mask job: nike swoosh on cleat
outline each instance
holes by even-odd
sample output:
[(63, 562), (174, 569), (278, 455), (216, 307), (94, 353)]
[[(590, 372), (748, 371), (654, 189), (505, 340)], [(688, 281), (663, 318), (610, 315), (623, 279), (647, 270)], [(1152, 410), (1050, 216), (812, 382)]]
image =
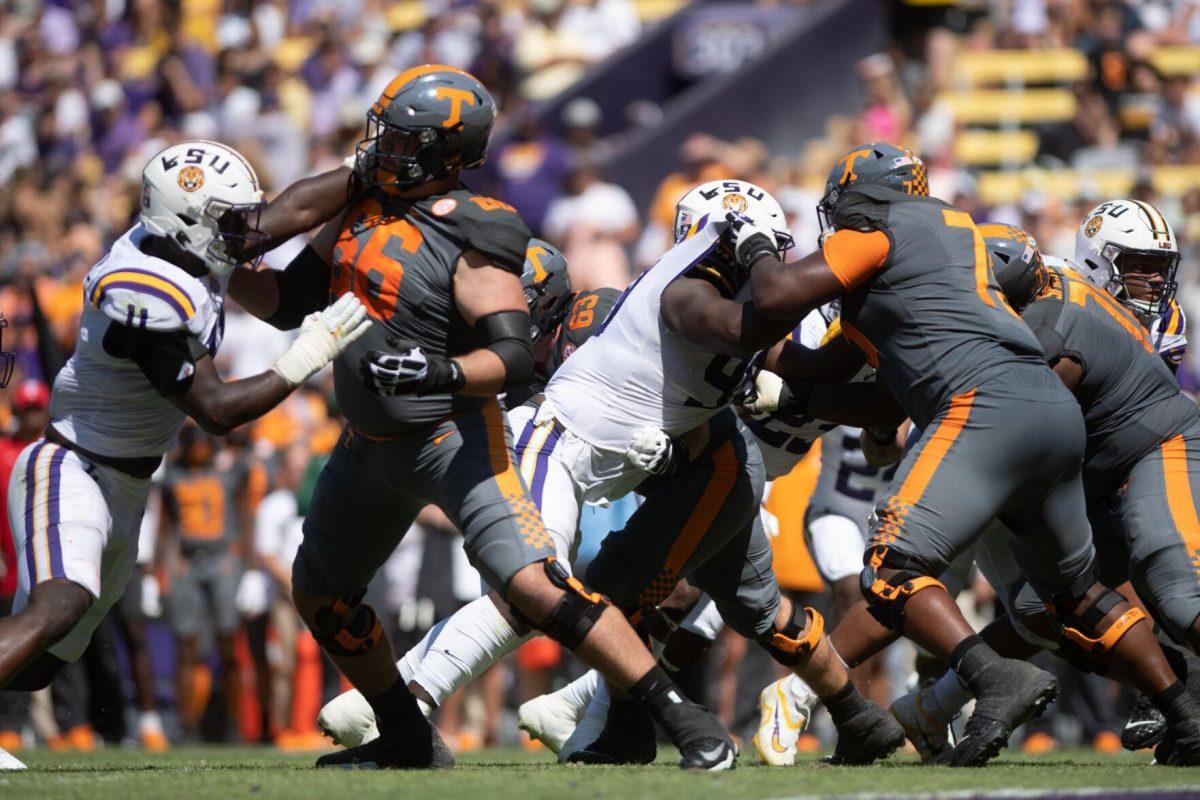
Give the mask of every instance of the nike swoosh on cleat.
[(714, 761), (721, 757), (725, 752), (725, 747), (717, 747), (710, 751), (700, 751), (699, 755), (707, 761)]

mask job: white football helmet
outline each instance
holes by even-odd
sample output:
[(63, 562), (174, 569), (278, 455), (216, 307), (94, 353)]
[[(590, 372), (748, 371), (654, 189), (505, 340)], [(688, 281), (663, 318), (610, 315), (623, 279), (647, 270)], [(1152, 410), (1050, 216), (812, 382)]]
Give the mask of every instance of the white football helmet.
[[(1076, 236), (1075, 258), (1079, 271), (1093, 284), (1107, 291), (1128, 307), (1147, 325), (1163, 311), (1177, 289), (1176, 274), (1180, 258), (1178, 243), (1169, 223), (1159, 210), (1149, 203), (1137, 200), (1119, 199), (1103, 203), (1091, 211), (1080, 226)], [(1161, 276), (1161, 280), (1146, 277), (1153, 274)]]
[(723, 220), (729, 211), (742, 213), (757, 221), (766, 221), (773, 231), (781, 259), (795, 244), (783, 209), (771, 194), (754, 184), (739, 180), (728, 179), (711, 181), (694, 187), (679, 200), (676, 206), (674, 230), (676, 243), (681, 241), (700, 229), (711, 219)]
[(152, 157), (144, 169), (140, 220), (148, 232), (171, 240), (184, 250), (202, 259), (213, 274), (226, 275), (244, 260), (238, 257), (246, 245), (267, 238), (258, 228), (259, 215), (264, 205), (262, 192), (255, 171), (240, 153), (224, 145), (209, 140), (189, 140), (166, 148)]

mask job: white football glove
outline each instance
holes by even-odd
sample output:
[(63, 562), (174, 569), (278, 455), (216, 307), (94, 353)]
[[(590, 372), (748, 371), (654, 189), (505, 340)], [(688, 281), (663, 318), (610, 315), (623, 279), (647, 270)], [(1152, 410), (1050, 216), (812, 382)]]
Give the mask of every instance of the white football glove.
[(640, 430), (634, 437), (626, 452), (626, 458), (638, 468), (652, 475), (659, 474), (665, 469), (671, 458), (673, 450), (673, 444), (671, 438), (661, 429), (651, 426), (647, 426)]
[(760, 370), (755, 379), (755, 391), (751, 400), (743, 404), (743, 408), (753, 415), (772, 413), (778, 409), (783, 384), (783, 380), (776, 374), (766, 370)]
[(152, 574), (143, 574), (141, 578), (141, 611), (146, 617), (153, 618), (161, 617), (163, 611), (160, 587), (158, 580)]
[(287, 351), (281, 355), (272, 368), (291, 386), (298, 386), (338, 356), (353, 342), (365, 334), (371, 324), (365, 307), (352, 293), (347, 292), (322, 312), (309, 315), (302, 325), (300, 334)]
[(245, 617), (251, 618), (259, 616), (265, 613), (269, 605), (270, 587), (269, 579), (262, 571), (251, 569), (244, 572), (239, 581), (235, 596), (235, 607)]
[(768, 255), (778, 258), (779, 253), (774, 231), (768, 225), (745, 214), (729, 212), (725, 219), (730, 225), (736, 259), (739, 265), (747, 268), (753, 265), (759, 258)]

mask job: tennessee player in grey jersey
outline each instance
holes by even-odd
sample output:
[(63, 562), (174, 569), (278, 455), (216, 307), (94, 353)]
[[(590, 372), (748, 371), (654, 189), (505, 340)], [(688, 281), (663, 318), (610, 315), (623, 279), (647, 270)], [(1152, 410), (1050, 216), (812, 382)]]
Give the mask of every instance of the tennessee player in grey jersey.
[[(1177, 386), (1169, 365), (1160, 355), (1141, 320), (1117, 298), (1097, 288), (1072, 268), (1046, 267), (1035, 242), (1024, 230), (1006, 225), (980, 225), (1001, 289), (1043, 345), (1048, 363), (1080, 402), (1088, 429), (1082, 481), (1106, 585), (1116, 586), (1128, 580), (1172, 640), (1200, 650), (1200, 569), (1196, 568), (1200, 539), (1196, 491), (1200, 489), (1200, 409)], [(1008, 605), (1008, 614), (990, 624), (984, 634), (991, 641), (1009, 642), (1009, 655), (1029, 655), (1040, 646), (1055, 647), (1061, 657), (1087, 670), (1098, 643), (1067, 627), (1062, 643), (1045, 618), (1044, 609), (1015, 572), (1004, 568), (990, 575), (987, 563), (1003, 564), (1008, 541), (1004, 531), (989, 530), (983, 541), (979, 562)], [(933, 731), (941, 726), (970, 698), (951, 682), (943, 681), (921, 693), (920, 704), (933, 719), (919, 727)], [(1155, 754), (1161, 764), (1194, 761), (1195, 743), (1181, 738), (1161, 717), (1143, 722), (1171, 735)], [(1154, 744), (1141, 730), (1135, 731), (1143, 747)], [(1125, 613), (1130, 625), (1141, 612), (1134, 609)], [(1184, 661), (1183, 653), (1173, 653), (1173, 664)], [(1129, 268), (1146, 266), (1127, 258)], [(1024, 637), (1033, 647), (1018, 645)]]
[[(832, 169), (820, 210), (827, 227), (822, 250), (791, 264), (781, 264), (768, 237), (754, 220), (734, 215), (739, 260), (752, 267), (753, 302), (743, 309), (739, 330), (758, 317), (789, 321), (841, 295), (844, 336), (877, 368), (884, 401), (892, 400), (891, 422), (908, 415), (926, 433), (905, 457), (874, 523), (862, 577), (863, 600), (834, 629), (833, 643), (853, 664), (891, 637), (879, 627), (908, 636), (954, 668), (977, 697), (976, 709), (951, 760), (956, 765), (979, 765), (997, 755), (1014, 727), (1041, 712), (1058, 690), (1051, 675), (1022, 662), (1001, 657), (973, 631), (936, 575), (975, 540), (986, 523), (999, 514), (1017, 534), (1013, 549), (1031, 584), (1067, 625), (1108, 644), (1107, 661), (1169, 706), (1180, 724), (1192, 721), (1195, 703), (1171, 694), (1179, 685), (1147, 625), (1128, 625), (1129, 603), (1098, 583), (1082, 490), (1083, 420), (1073, 398), (1046, 367), (1040, 345), (1000, 295), (982, 239), (968, 214), (928, 196), (925, 167), (915, 155), (890, 145), (872, 144), (851, 151)], [(823, 408), (825, 397), (810, 384), (796, 387), (788, 405), (821, 418), (853, 424), (842, 407)], [(812, 377), (802, 359), (779, 357), (774, 370), (786, 378)], [(839, 351), (847, 370), (859, 368), (862, 358), (848, 360), (844, 346)]]
[(482, 165), (495, 114), (493, 98), (473, 76), (452, 67), (427, 65), (406, 70), (390, 83), (367, 115), (367, 136), (358, 146), (355, 171), (360, 189), (284, 272), (245, 275), (230, 288), (245, 308), (279, 327), (292, 327), (303, 313), (338, 290), (354, 291), (376, 322), (372, 335), (335, 362), (336, 395), (349, 423), (316, 488), (294, 571), (294, 598), (301, 614), (326, 652), (364, 695), (375, 712), (381, 736), (370, 743), (319, 759), (318, 766), (447, 767), (454, 761), (402, 679), (375, 610), (362, 602), (367, 584), (425, 504), (438, 504), (462, 532), (470, 561), (511, 605), (514, 616), (545, 632), (643, 703), (683, 753), (682, 767), (720, 770), (732, 766), (732, 743), (714, 716), (685, 700), (619, 612), (572, 577), (554, 557), (553, 545), (516, 465), (511, 434), (495, 395), (527, 384), (533, 372), (529, 315), (520, 279), (530, 232), (510, 205), (471, 192), (460, 183), (460, 172)]

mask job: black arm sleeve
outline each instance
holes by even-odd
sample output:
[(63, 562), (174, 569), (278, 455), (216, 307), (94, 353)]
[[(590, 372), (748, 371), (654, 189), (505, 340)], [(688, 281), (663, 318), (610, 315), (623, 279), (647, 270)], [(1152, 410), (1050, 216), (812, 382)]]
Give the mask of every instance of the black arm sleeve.
[(534, 373), (534, 364), (532, 344), (530, 338), (530, 317), (526, 311), (506, 310), (486, 315), (478, 320), (475, 327), (486, 344), (486, 348), (492, 350), (505, 365), (504, 391), (508, 391), (529, 385)]
[(195, 364), (202, 358), (208, 355), (208, 351), (197, 337), (183, 330), (164, 332), (132, 328), (113, 322), (105, 333), (103, 344), (105, 351), (115, 357), (129, 359), (137, 365), (154, 389), (164, 396), (176, 396), (184, 393), (190, 388), (195, 374)]
[(278, 329), (289, 330), (299, 327), (305, 316), (326, 307), (329, 301), (330, 267), (316, 252), (312, 246), (306, 246), (303, 251), (292, 260), (284, 270), (275, 272), (279, 301), (275, 313), (264, 321)]

